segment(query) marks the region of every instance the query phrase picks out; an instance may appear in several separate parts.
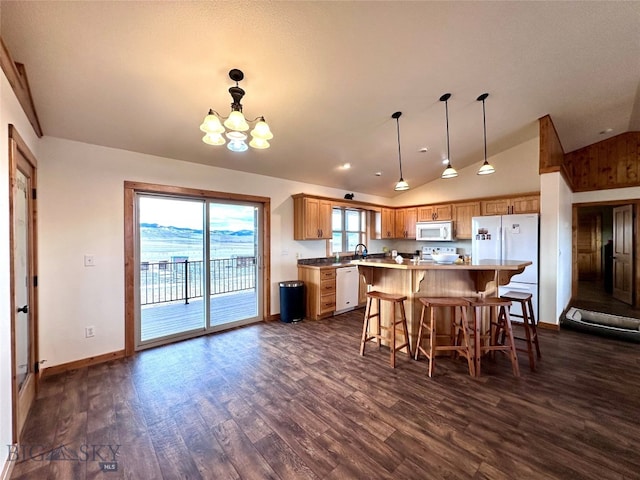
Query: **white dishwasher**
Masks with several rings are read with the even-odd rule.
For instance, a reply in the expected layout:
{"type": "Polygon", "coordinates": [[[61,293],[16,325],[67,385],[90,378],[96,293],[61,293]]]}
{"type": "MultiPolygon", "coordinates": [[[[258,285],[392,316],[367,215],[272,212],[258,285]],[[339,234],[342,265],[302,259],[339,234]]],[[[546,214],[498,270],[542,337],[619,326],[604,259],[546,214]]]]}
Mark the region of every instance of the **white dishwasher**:
{"type": "Polygon", "coordinates": [[[336,269],[336,313],[341,313],[353,309],[358,306],[359,294],[359,275],[357,266],[351,266],[347,267],[340,267],[336,269]]]}

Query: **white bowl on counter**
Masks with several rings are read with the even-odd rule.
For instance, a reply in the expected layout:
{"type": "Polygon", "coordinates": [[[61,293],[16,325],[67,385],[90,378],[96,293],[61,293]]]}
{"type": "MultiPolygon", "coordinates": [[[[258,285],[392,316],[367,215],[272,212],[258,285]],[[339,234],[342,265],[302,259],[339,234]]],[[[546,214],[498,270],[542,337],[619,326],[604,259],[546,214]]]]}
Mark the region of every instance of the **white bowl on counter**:
{"type": "Polygon", "coordinates": [[[431,256],[434,262],[440,264],[452,264],[459,258],[458,254],[448,253],[432,253],[431,256]]]}

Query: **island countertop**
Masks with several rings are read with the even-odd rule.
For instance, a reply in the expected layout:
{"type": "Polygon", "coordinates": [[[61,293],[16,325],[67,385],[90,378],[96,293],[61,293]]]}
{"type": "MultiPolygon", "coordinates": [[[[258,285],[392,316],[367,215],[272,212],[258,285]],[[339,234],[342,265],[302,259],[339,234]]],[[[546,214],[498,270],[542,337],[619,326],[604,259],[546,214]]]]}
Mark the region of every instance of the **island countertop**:
{"type": "Polygon", "coordinates": [[[412,260],[404,259],[402,264],[390,259],[375,258],[371,259],[351,260],[350,265],[384,268],[390,268],[406,270],[426,270],[439,269],[466,270],[485,271],[489,270],[494,271],[515,271],[522,270],[527,266],[532,264],[532,261],[485,259],[479,260],[468,263],[454,263],[450,264],[438,263],[431,261],[420,261],[415,264],[412,260]]]}

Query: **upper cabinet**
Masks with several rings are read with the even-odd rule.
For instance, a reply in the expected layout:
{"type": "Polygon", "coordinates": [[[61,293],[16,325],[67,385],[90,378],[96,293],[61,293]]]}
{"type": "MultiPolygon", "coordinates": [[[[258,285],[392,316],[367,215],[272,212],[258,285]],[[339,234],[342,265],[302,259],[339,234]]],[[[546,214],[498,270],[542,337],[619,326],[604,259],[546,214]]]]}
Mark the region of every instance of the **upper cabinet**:
{"type": "Polygon", "coordinates": [[[417,208],[401,208],[396,210],[395,211],[395,238],[406,239],[416,239],[416,233],[417,208]]]}
{"type": "Polygon", "coordinates": [[[448,220],[452,220],[452,204],[442,204],[440,205],[426,205],[417,207],[417,221],[422,222],[427,221],[448,220]]]}
{"type": "Polygon", "coordinates": [[[384,239],[395,238],[395,210],[391,208],[386,208],[382,207],[378,215],[376,211],[376,229],[375,227],[376,238],[380,239],[384,239]]]}
{"type": "Polygon", "coordinates": [[[294,240],[328,239],[332,238],[331,222],[332,208],[332,203],[328,200],[304,196],[294,196],[294,240]]]}
{"type": "Polygon", "coordinates": [[[473,202],[458,203],[452,205],[455,234],[455,239],[472,239],[472,217],[481,215],[481,206],[479,201],[473,202]]]}
{"type": "Polygon", "coordinates": [[[481,215],[491,215],[522,214],[527,213],[539,213],[540,207],[540,195],[525,195],[527,196],[505,197],[481,201],[481,215]]]}

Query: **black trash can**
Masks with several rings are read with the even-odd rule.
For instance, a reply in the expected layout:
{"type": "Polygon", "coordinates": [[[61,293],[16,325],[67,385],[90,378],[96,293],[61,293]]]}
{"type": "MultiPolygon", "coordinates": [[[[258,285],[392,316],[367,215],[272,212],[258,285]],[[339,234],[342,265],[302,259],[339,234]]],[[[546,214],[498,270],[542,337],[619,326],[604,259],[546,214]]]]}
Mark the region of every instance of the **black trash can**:
{"type": "Polygon", "coordinates": [[[305,315],[305,305],[304,282],[296,280],[297,281],[285,281],[279,283],[280,291],[280,315],[281,321],[288,323],[302,321],[305,315]]]}

